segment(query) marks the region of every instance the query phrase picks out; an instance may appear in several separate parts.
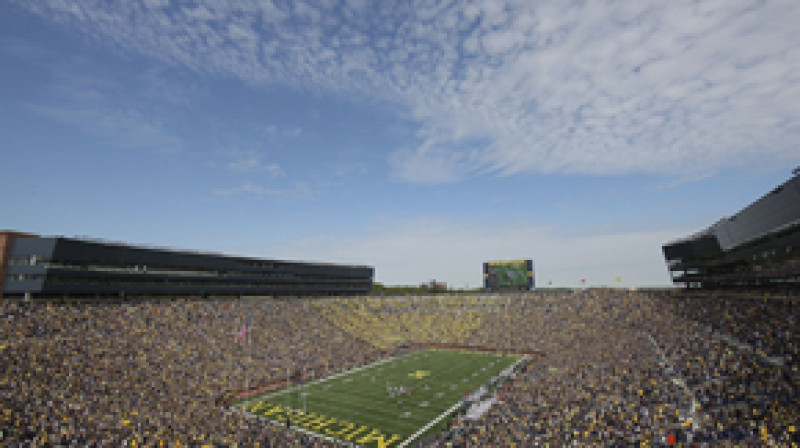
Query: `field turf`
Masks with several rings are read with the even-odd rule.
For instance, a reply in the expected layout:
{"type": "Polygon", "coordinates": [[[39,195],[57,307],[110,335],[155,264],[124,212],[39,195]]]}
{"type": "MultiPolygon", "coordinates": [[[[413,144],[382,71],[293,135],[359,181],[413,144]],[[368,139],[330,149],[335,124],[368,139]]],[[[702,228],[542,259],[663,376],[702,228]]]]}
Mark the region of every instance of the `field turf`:
{"type": "Polygon", "coordinates": [[[390,358],[335,376],[249,398],[234,405],[255,415],[307,431],[366,447],[398,447],[433,426],[436,418],[455,409],[460,400],[477,389],[491,378],[520,359],[520,355],[505,355],[455,350],[423,350],[396,357],[390,358]]]}

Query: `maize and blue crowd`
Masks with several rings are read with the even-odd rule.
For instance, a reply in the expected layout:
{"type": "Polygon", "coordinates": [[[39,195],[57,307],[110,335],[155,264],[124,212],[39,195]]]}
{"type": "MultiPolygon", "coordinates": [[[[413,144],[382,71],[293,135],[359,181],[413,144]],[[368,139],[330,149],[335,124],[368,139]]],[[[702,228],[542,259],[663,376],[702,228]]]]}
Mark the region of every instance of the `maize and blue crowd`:
{"type": "Polygon", "coordinates": [[[453,428],[427,443],[445,447],[510,446],[800,446],[800,375],[798,322],[800,303],[791,295],[650,292],[607,289],[502,294],[385,298],[277,299],[157,299],[107,303],[0,302],[0,446],[251,446],[274,447],[337,446],[332,442],[251,417],[218,402],[233,391],[285,378],[288,370],[304,378],[320,377],[376,361],[400,345],[418,342],[450,343],[518,352],[536,351],[532,365],[497,395],[499,402],[475,422],[453,422],[453,428]],[[247,336],[236,338],[247,324],[247,336]]]}

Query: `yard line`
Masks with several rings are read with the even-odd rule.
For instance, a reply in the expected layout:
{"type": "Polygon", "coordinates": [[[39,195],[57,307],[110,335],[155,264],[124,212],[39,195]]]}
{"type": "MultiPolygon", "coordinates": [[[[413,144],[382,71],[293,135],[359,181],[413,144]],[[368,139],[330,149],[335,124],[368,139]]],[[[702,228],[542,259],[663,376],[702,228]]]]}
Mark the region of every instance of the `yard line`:
{"type": "Polygon", "coordinates": [[[438,423],[447,416],[456,410],[463,403],[462,399],[450,408],[442,413],[435,419],[430,422],[407,439],[400,444],[397,448],[404,448],[407,446],[422,434],[438,423]]]}
{"type": "MultiPolygon", "coordinates": [[[[477,387],[473,373],[492,371],[495,375],[505,369],[495,363],[494,356],[478,352],[464,353],[472,356],[464,357],[447,355],[430,365],[426,360],[429,354],[423,351],[390,357],[324,378],[286,388],[263,395],[256,395],[233,406],[245,408],[258,401],[271,401],[277,404],[277,399],[287,393],[305,392],[311,406],[312,396],[315,404],[309,411],[323,416],[343,419],[403,437],[416,429],[399,447],[405,447],[440,422],[464,402],[463,391],[472,392],[477,387]],[[374,383],[381,383],[386,379],[394,386],[402,385],[409,390],[409,395],[402,398],[403,406],[394,410],[394,404],[383,392],[382,384],[377,389],[374,383]],[[434,399],[440,404],[432,409],[418,407],[420,400],[431,400],[440,388],[438,380],[454,381],[460,385],[457,392],[442,392],[444,396],[434,399]],[[409,380],[409,369],[431,371],[428,376],[417,381],[409,380]],[[370,369],[385,372],[374,375],[381,377],[379,382],[361,378],[370,373],[370,369]],[[348,413],[356,419],[340,417],[339,409],[343,407],[349,409],[348,413]],[[437,416],[436,409],[442,409],[451,400],[456,401],[451,407],[437,416]],[[398,416],[400,411],[410,411],[414,413],[405,420],[398,416]],[[462,375],[469,378],[468,387],[460,386],[462,375]],[[434,383],[435,387],[415,392],[429,383],[434,383]],[[372,387],[352,387],[362,382],[372,387]],[[325,385],[325,383],[339,378],[339,383],[325,385]],[[354,384],[343,383],[352,378],[356,380],[354,384]]],[[[314,435],[330,440],[329,436],[295,425],[295,430],[314,435]]],[[[292,412],[300,412],[296,398],[287,409],[292,412]]],[[[525,360],[528,356],[520,356],[512,367],[525,360]]],[[[510,359],[502,359],[501,364],[505,365],[510,359]]],[[[454,354],[463,352],[444,350],[454,354]]],[[[480,384],[485,384],[488,378],[484,378],[480,384]]]]}
{"type": "Polygon", "coordinates": [[[391,356],[370,364],[365,365],[327,377],[319,379],[300,385],[295,385],[288,388],[284,388],[274,392],[262,395],[255,395],[249,399],[239,402],[234,406],[244,407],[257,399],[260,401],[275,396],[279,396],[289,392],[291,392],[302,387],[314,385],[326,382],[347,374],[354,373],[364,369],[380,365],[398,358],[398,356],[391,356]]]}

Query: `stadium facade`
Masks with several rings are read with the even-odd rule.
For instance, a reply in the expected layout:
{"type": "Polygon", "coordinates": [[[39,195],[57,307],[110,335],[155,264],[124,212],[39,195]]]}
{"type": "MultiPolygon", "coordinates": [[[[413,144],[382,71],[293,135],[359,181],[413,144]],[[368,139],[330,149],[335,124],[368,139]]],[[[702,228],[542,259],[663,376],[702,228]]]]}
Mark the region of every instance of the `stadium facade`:
{"type": "Polygon", "coordinates": [[[259,259],[158,248],[138,247],[111,242],[61,237],[46,237],[18,232],[0,231],[0,292],[3,297],[50,298],[91,297],[159,296],[292,296],[365,294],[371,292],[374,272],[372,267],[259,259]]]}
{"type": "Polygon", "coordinates": [[[734,215],[721,219],[707,229],[663,246],[663,252],[674,285],[690,289],[764,288],[777,289],[796,289],[800,284],[800,172],[796,169],[792,178],[734,215]]]}

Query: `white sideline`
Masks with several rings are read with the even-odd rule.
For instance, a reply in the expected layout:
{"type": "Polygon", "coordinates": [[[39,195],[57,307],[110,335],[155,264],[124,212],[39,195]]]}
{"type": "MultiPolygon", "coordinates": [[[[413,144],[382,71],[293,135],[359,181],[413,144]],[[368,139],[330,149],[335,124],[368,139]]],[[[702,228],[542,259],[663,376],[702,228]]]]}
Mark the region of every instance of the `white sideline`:
{"type": "MultiPolygon", "coordinates": [[[[297,390],[310,385],[322,383],[343,376],[356,373],[362,370],[378,366],[387,362],[405,357],[417,352],[414,352],[401,355],[390,356],[370,364],[365,365],[327,377],[318,379],[302,385],[297,385],[262,395],[254,396],[247,400],[238,403],[235,407],[241,407],[242,411],[253,401],[260,400],[275,396],[279,396],[292,391],[297,390]]],[[[451,414],[460,406],[464,403],[464,399],[457,402],[452,406],[402,442],[397,448],[404,448],[418,438],[432,427],[451,414]]],[[[293,430],[322,438],[329,441],[343,442],[351,446],[360,446],[344,441],[297,426],[293,428],[293,430]]],[[[521,363],[531,358],[527,355],[524,355],[508,368],[512,369],[521,363]]],[[[276,422],[281,426],[282,422],[276,422]]],[[[257,415],[247,413],[250,415],[256,416],[257,415]]]]}
{"type": "Polygon", "coordinates": [[[279,396],[292,391],[308,386],[325,382],[333,379],[369,368],[374,367],[398,358],[412,354],[411,352],[400,356],[395,355],[353,369],[315,380],[310,382],[281,389],[270,393],[253,395],[252,397],[237,404],[236,407],[245,407],[253,401],[260,400],[275,396],[279,396]]]}
{"type": "Polygon", "coordinates": [[[460,400],[450,408],[441,414],[422,428],[415,433],[410,436],[397,447],[399,448],[404,448],[433,426],[449,415],[454,411],[460,406],[461,406],[464,400],[460,400]]]}
{"type": "MultiPolygon", "coordinates": [[[[400,444],[397,448],[404,448],[433,426],[452,413],[457,408],[463,404],[465,400],[462,399],[427,424],[400,444]]],[[[522,362],[531,358],[527,355],[523,355],[518,361],[513,364],[510,368],[514,368],[522,362]]]]}
{"type": "MultiPolygon", "coordinates": [[[[395,355],[383,359],[378,361],[327,377],[316,380],[306,384],[307,385],[321,383],[345,375],[357,372],[364,369],[377,366],[395,359],[400,358],[395,355]]],[[[357,447],[358,445],[345,441],[333,438],[327,435],[318,433],[299,426],[293,426],[292,430],[321,438],[328,441],[342,443],[352,447],[357,447]]],[[[273,393],[262,395],[258,395],[258,400],[270,397],[280,395],[300,386],[295,386],[280,390],[273,393]]],[[[256,400],[256,397],[244,401],[235,406],[240,407],[243,412],[247,405],[256,400]]],[[[286,424],[269,419],[267,419],[280,425],[286,424]]],[[[248,415],[257,416],[248,412],[248,415]]],[[[409,353],[401,356],[411,355],[409,353]]]]}

